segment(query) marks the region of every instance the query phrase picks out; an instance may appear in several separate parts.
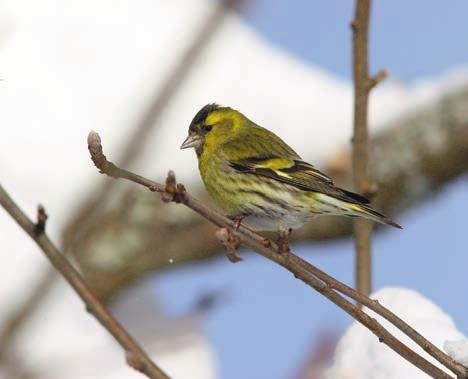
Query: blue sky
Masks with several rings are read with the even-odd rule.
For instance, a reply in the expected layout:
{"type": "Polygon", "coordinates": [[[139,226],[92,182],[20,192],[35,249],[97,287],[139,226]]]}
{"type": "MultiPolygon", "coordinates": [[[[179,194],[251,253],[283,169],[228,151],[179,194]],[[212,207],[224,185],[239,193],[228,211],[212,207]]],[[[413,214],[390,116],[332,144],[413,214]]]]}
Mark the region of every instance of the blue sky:
{"type": "MultiPolygon", "coordinates": [[[[155,277],[157,294],[165,300],[172,313],[183,313],[189,309],[199,294],[206,290],[221,288],[227,291],[227,301],[207,315],[204,321],[204,328],[216,351],[220,366],[220,378],[280,379],[293,377],[319,333],[325,329],[341,334],[352,320],[327,300],[292,277],[288,272],[258,256],[250,253],[242,263],[233,265],[223,257],[204,263],[173,269],[155,277]]],[[[383,229],[375,237],[374,272],[375,288],[386,286],[406,286],[421,292],[452,315],[459,329],[468,336],[468,320],[466,306],[460,299],[468,293],[466,239],[462,238],[467,218],[461,210],[468,201],[468,184],[465,176],[420,206],[414,208],[397,218],[405,230],[383,229]]],[[[468,2],[453,0],[449,2],[416,0],[411,2],[375,1],[371,33],[371,70],[387,67],[394,77],[406,81],[438,75],[451,68],[465,64],[468,60],[466,16],[468,12],[468,2]]],[[[254,0],[244,13],[245,20],[269,41],[306,61],[349,79],[351,40],[349,25],[353,10],[353,2],[340,0],[321,1],[299,0],[293,2],[277,0],[254,0]]],[[[335,242],[294,246],[295,251],[321,268],[349,284],[353,282],[353,246],[350,239],[335,242]]]]}
{"type": "MultiPolygon", "coordinates": [[[[414,0],[410,1],[374,1],[372,11],[370,45],[370,58],[371,70],[375,71],[384,67],[389,69],[393,77],[405,80],[411,80],[440,73],[453,66],[465,64],[468,60],[466,17],[468,13],[468,3],[463,0],[438,1],[434,0],[414,0]]],[[[246,2],[245,17],[252,26],[268,39],[288,51],[305,60],[344,77],[351,78],[351,36],[349,25],[353,15],[354,1],[332,0],[322,1],[296,0],[292,2],[283,0],[254,0],[246,2]]]]}

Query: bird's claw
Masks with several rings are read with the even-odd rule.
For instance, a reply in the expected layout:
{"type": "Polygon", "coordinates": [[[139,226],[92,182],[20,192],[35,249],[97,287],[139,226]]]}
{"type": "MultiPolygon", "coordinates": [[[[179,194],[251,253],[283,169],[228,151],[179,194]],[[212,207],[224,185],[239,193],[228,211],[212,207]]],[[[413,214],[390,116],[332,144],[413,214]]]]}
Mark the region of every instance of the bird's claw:
{"type": "Polygon", "coordinates": [[[241,214],[233,215],[228,215],[227,217],[233,221],[235,222],[235,229],[236,231],[240,229],[239,228],[243,219],[247,217],[249,215],[245,213],[239,213],[241,214]]]}

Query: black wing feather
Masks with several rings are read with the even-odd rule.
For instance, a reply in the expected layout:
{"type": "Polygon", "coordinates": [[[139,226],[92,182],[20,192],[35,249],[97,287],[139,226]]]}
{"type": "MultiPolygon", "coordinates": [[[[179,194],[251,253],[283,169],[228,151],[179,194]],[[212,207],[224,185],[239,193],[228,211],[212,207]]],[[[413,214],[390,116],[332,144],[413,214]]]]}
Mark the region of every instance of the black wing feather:
{"type": "Polygon", "coordinates": [[[304,191],[315,192],[322,193],[337,199],[357,204],[367,204],[371,202],[368,199],[361,195],[336,187],[333,183],[332,179],[327,176],[316,169],[311,165],[303,161],[298,160],[294,160],[294,164],[286,168],[276,170],[266,167],[260,167],[255,165],[269,159],[276,159],[273,157],[258,156],[260,157],[249,157],[248,159],[240,161],[228,161],[229,165],[238,172],[257,175],[269,178],[287,184],[304,191]],[[291,174],[291,177],[278,174],[277,171],[286,174],[291,174]]]}

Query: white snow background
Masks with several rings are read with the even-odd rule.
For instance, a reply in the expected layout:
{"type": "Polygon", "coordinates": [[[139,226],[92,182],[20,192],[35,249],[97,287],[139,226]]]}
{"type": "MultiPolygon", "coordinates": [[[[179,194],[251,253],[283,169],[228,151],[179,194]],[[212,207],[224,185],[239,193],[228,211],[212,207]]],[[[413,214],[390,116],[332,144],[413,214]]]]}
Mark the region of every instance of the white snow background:
{"type": "MultiPolygon", "coordinates": [[[[32,218],[38,201],[45,205],[50,216],[47,232],[58,242],[61,229],[76,205],[94,189],[99,177],[90,161],[86,146],[86,135],[92,128],[100,133],[108,156],[115,157],[125,144],[125,139],[153,92],[163,81],[213,4],[205,0],[75,1],[44,0],[40,2],[21,0],[4,0],[0,5],[0,182],[32,218]]],[[[192,116],[201,106],[213,101],[239,109],[255,121],[282,136],[305,158],[318,164],[339,145],[348,143],[351,131],[352,90],[350,83],[300,61],[264,41],[233,14],[201,56],[191,75],[164,113],[159,125],[148,140],[136,170],[161,181],[168,169],[174,169],[182,182],[200,182],[193,153],[178,151],[192,116]]],[[[86,312],[75,294],[61,282],[24,335],[23,353],[31,366],[42,371],[47,378],[119,377],[132,378],[140,375],[126,367],[120,350],[86,312]]],[[[147,336],[146,345],[164,369],[176,378],[216,378],[216,358],[195,317],[183,321],[184,327],[156,331],[149,335],[141,331],[157,317],[172,324],[156,301],[138,310],[139,320],[124,315],[126,309],[135,307],[135,296],[129,296],[115,309],[139,337],[147,336]]],[[[4,253],[0,270],[0,325],[47,264],[35,246],[4,212],[0,212],[0,245],[4,253]]],[[[421,105],[468,79],[466,72],[462,70],[406,86],[390,81],[381,86],[371,96],[371,124],[373,131],[390,118],[421,105]]],[[[358,378],[404,378],[392,375],[410,370],[393,352],[389,352],[369,333],[353,325],[338,346],[334,369],[341,374],[349,369],[347,350],[359,341],[354,360],[363,363],[358,378]],[[375,362],[365,359],[365,351],[375,354],[375,362]]],[[[419,300],[426,307],[425,318],[413,318],[413,326],[427,332],[440,347],[445,339],[462,339],[451,320],[436,307],[412,292],[401,290],[397,301],[419,300]],[[448,329],[438,329],[443,323],[448,329]]],[[[388,300],[397,313],[405,308],[393,300],[388,300]]],[[[411,371],[412,379],[422,374],[411,371]]]]}

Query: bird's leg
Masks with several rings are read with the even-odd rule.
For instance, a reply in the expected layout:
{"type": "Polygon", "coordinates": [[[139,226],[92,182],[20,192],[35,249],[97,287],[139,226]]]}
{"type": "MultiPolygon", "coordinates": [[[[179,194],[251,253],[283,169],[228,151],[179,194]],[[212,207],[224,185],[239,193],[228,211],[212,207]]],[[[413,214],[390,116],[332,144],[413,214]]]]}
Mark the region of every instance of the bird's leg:
{"type": "Polygon", "coordinates": [[[241,214],[231,215],[227,215],[227,217],[236,223],[235,226],[235,227],[236,232],[239,228],[243,219],[250,215],[246,213],[239,213],[241,214]]]}
{"type": "MultiPolygon", "coordinates": [[[[240,213],[242,214],[232,215],[227,215],[228,218],[236,222],[234,231],[238,231],[242,221],[251,214],[245,213],[240,213]]],[[[271,246],[271,241],[265,237],[262,242],[261,241],[262,245],[268,248],[271,246]]],[[[243,224],[243,228],[244,228],[254,233],[255,233],[255,230],[244,225],[243,224]]]]}
{"type": "Polygon", "coordinates": [[[286,228],[280,224],[278,232],[278,238],[276,242],[276,243],[278,247],[278,252],[281,253],[286,253],[290,251],[289,248],[289,238],[292,231],[292,229],[290,228],[286,228]]]}

